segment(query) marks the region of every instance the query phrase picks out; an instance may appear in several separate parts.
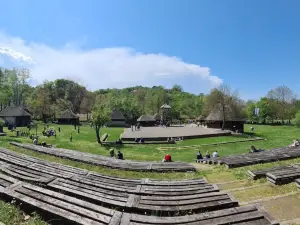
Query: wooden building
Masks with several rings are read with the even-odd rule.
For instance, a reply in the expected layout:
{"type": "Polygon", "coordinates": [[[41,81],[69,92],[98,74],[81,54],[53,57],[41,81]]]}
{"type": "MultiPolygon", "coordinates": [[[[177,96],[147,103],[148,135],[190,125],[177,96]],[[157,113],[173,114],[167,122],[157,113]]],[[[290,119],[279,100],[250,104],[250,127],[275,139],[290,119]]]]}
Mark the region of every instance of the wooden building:
{"type": "Polygon", "coordinates": [[[140,116],[137,120],[138,124],[139,122],[141,126],[147,127],[151,126],[155,126],[157,122],[154,116],[150,115],[144,115],[140,116]]]}
{"type": "Polygon", "coordinates": [[[66,110],[63,112],[62,113],[59,118],[57,118],[59,124],[69,124],[76,125],[74,124],[78,125],[80,123],[79,121],[79,117],[70,110],[66,110]]]}
{"type": "Polygon", "coordinates": [[[118,110],[116,110],[116,109],[112,111],[111,116],[111,121],[109,121],[106,125],[106,126],[111,127],[128,127],[128,125],[126,123],[126,119],[122,113],[118,110]]]}
{"type": "MultiPolygon", "coordinates": [[[[227,107],[225,111],[225,122],[224,129],[226,130],[230,130],[236,132],[243,133],[244,131],[244,124],[246,120],[241,114],[240,112],[236,112],[232,109],[228,107],[227,107]]],[[[220,107],[215,107],[211,112],[205,119],[208,128],[212,128],[221,129],[223,125],[223,118],[224,114],[222,110],[220,110],[220,107]]]]}
{"type": "Polygon", "coordinates": [[[29,112],[29,111],[22,107],[16,106],[9,106],[5,108],[0,112],[0,118],[1,118],[5,121],[6,125],[14,127],[21,127],[28,126],[31,120],[31,116],[32,116],[29,112]]]}

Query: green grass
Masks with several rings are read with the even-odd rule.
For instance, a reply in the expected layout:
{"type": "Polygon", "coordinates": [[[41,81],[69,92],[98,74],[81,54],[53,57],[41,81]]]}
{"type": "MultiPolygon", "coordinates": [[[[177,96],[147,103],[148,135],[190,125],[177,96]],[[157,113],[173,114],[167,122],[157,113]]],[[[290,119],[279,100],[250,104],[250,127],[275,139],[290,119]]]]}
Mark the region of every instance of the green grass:
{"type": "MultiPolygon", "coordinates": [[[[232,136],[228,136],[185,140],[175,145],[124,145],[121,150],[122,150],[126,159],[142,161],[160,161],[166,153],[171,154],[173,159],[177,161],[192,162],[194,161],[196,153],[199,149],[203,154],[207,151],[211,152],[218,150],[220,156],[223,156],[248,152],[251,145],[255,145],[257,148],[270,149],[277,147],[285,146],[291,143],[293,139],[300,137],[300,131],[294,127],[286,126],[264,126],[254,125],[256,132],[256,136],[265,138],[265,141],[253,141],[247,142],[213,146],[203,146],[178,149],[160,150],[159,147],[166,147],[198,145],[205,144],[239,140],[244,140],[246,137],[232,136]]],[[[65,125],[60,125],[61,130],[56,139],[53,137],[41,137],[39,141],[45,141],[58,147],[72,149],[97,154],[108,155],[108,148],[103,147],[96,143],[95,133],[94,129],[87,125],[82,127],[81,125],[80,134],[77,133],[73,126],[65,125]],[[69,139],[71,132],[73,137],[73,142],[71,143],[69,139]]],[[[109,140],[116,140],[123,131],[123,128],[105,128],[101,129],[101,134],[108,133],[109,135],[109,140]]],[[[22,142],[30,142],[29,138],[16,138],[22,142]]],[[[37,133],[40,135],[44,126],[40,125],[37,133]]],[[[57,129],[57,125],[53,124],[49,126],[57,129]]],[[[249,130],[249,125],[245,125],[245,130],[249,130]]],[[[5,137],[0,137],[0,141],[5,141],[5,137]]],[[[8,135],[15,135],[15,134],[8,131],[8,135]]]]}
{"type": "Polygon", "coordinates": [[[19,207],[14,204],[4,202],[0,200],[0,222],[4,223],[6,225],[46,225],[46,223],[40,219],[40,218],[37,214],[27,215],[22,212],[19,208],[19,207]]]}

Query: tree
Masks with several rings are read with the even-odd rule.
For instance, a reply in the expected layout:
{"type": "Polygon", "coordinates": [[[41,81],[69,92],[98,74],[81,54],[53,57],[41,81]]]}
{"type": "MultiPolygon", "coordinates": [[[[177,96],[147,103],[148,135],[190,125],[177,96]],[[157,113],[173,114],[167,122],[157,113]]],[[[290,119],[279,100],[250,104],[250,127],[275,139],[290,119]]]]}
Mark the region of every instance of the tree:
{"type": "Polygon", "coordinates": [[[267,95],[267,98],[271,99],[273,102],[273,104],[276,109],[276,113],[278,118],[282,120],[283,124],[285,119],[290,119],[293,112],[295,95],[291,89],[284,85],[283,85],[269,91],[267,95]]]}
{"type": "Polygon", "coordinates": [[[222,85],[218,88],[212,89],[212,90],[208,96],[207,95],[206,104],[207,110],[210,111],[217,107],[221,111],[223,119],[222,128],[222,130],[224,130],[227,114],[229,110],[233,113],[237,115],[237,114],[241,114],[241,107],[240,109],[241,103],[239,99],[238,100],[237,94],[236,92],[232,92],[230,88],[226,85],[222,85]]]}
{"type": "Polygon", "coordinates": [[[111,110],[108,108],[107,108],[105,104],[101,104],[103,105],[97,105],[94,109],[92,113],[92,122],[96,132],[97,143],[101,144],[100,133],[100,128],[105,125],[108,121],[110,121],[111,110]]]}
{"type": "Polygon", "coordinates": [[[257,122],[258,120],[257,116],[254,114],[256,106],[256,102],[252,101],[248,101],[246,104],[245,110],[245,114],[246,114],[248,120],[253,122],[257,122]]]}
{"type": "Polygon", "coordinates": [[[3,126],[5,125],[5,121],[4,120],[0,118],[0,133],[3,133],[3,126]]]}
{"type": "Polygon", "coordinates": [[[293,123],[294,123],[296,127],[300,128],[300,112],[299,110],[296,114],[295,119],[294,117],[293,123]]]}

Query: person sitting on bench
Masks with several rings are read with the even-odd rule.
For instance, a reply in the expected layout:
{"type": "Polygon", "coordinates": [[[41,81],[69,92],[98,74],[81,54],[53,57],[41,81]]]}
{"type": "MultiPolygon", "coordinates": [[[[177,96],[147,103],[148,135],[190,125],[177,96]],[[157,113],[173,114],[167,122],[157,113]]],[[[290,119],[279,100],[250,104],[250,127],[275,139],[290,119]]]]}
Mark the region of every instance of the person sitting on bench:
{"type": "Polygon", "coordinates": [[[167,154],[166,154],[164,158],[164,162],[172,162],[171,155],[167,154]]]}
{"type": "Polygon", "coordinates": [[[300,145],[300,143],[298,139],[292,141],[294,142],[290,145],[287,147],[299,147],[300,145]]]}
{"type": "Polygon", "coordinates": [[[213,152],[212,156],[213,158],[217,158],[219,156],[217,151],[216,151],[214,152],[213,152]]]}
{"type": "Polygon", "coordinates": [[[199,163],[203,158],[202,154],[201,154],[199,150],[198,153],[196,155],[196,162],[199,163]]]}
{"type": "Polygon", "coordinates": [[[112,147],[109,151],[110,157],[114,157],[115,155],[114,149],[112,147]]]}
{"type": "Polygon", "coordinates": [[[117,158],[121,160],[125,159],[123,157],[123,153],[122,153],[119,151],[118,150],[117,158]]]}
{"type": "Polygon", "coordinates": [[[33,143],[35,145],[39,144],[38,143],[38,142],[37,138],[34,138],[33,143]]]}
{"type": "Polygon", "coordinates": [[[210,159],[210,154],[207,150],[205,158],[208,159],[210,159]]]}
{"type": "Polygon", "coordinates": [[[261,149],[258,149],[258,150],[252,145],[250,149],[250,153],[254,153],[261,152],[263,151],[261,149]]]}
{"type": "Polygon", "coordinates": [[[41,144],[43,147],[47,147],[47,146],[46,142],[42,142],[41,144]]]}

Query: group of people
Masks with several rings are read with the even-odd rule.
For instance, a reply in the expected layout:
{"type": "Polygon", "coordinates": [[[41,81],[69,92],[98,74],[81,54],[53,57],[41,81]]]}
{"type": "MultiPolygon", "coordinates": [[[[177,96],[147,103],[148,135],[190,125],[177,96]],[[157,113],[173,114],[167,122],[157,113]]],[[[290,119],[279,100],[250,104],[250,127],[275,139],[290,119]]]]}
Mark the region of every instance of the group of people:
{"type": "MultiPolygon", "coordinates": [[[[207,151],[205,155],[205,156],[204,158],[199,150],[196,155],[196,161],[198,164],[201,160],[210,159],[211,157],[210,153],[207,151]]],[[[218,151],[214,151],[212,155],[212,158],[215,159],[219,157],[218,151]]]]}
{"type": "Polygon", "coordinates": [[[119,149],[118,152],[117,154],[115,154],[115,151],[112,147],[109,152],[110,156],[110,157],[114,157],[121,160],[124,160],[123,154],[119,149]]]}

